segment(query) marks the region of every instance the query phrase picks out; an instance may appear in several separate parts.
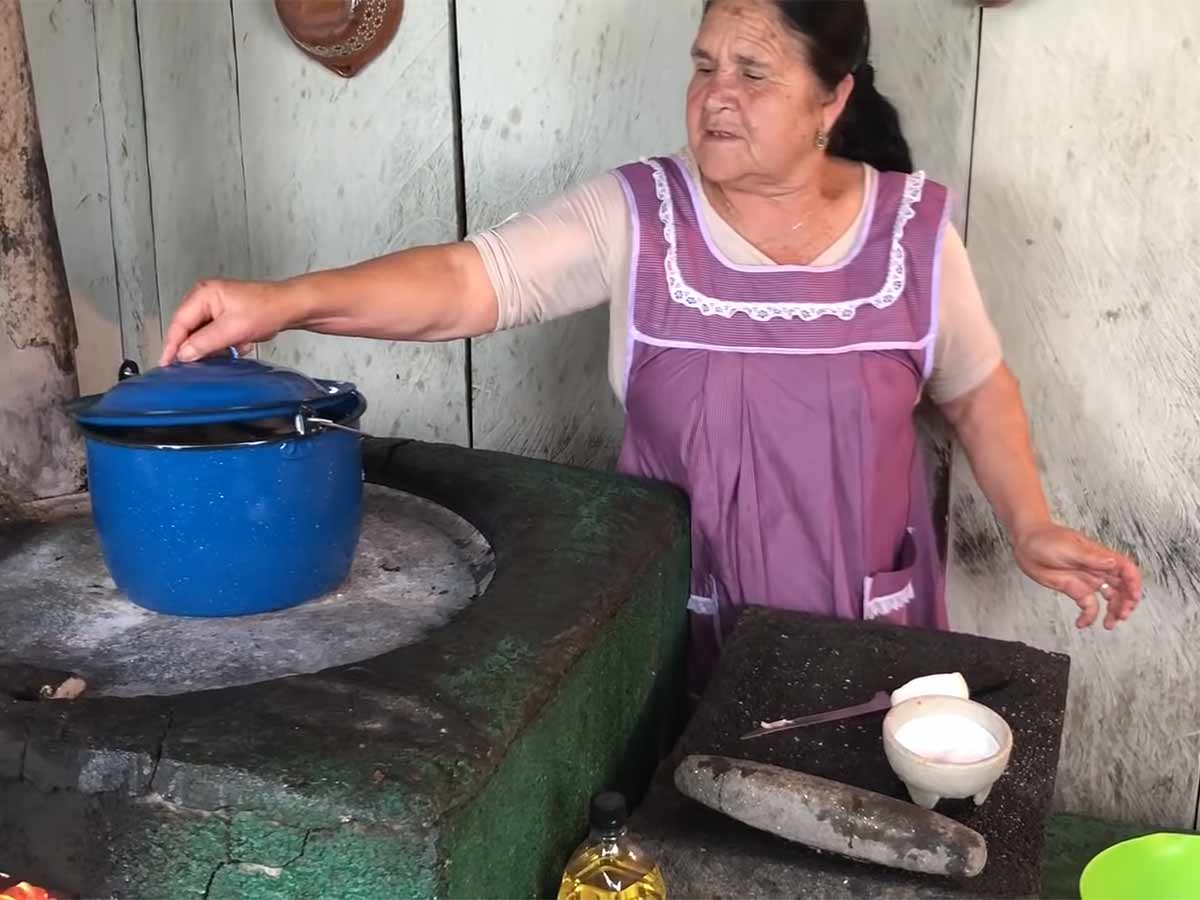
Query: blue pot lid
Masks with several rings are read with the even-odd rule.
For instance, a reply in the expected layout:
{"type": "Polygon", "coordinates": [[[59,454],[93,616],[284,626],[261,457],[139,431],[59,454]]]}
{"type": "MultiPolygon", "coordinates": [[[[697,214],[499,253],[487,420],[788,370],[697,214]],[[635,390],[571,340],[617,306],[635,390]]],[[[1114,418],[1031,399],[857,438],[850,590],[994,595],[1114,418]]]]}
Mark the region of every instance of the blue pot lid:
{"type": "Polygon", "coordinates": [[[253,359],[224,356],[188,363],[176,363],[121,380],[106,393],[83,398],[67,407],[70,413],[80,424],[104,427],[187,426],[294,416],[303,405],[316,411],[342,401],[356,390],[354,384],[313,379],[294,370],[253,359]]]}

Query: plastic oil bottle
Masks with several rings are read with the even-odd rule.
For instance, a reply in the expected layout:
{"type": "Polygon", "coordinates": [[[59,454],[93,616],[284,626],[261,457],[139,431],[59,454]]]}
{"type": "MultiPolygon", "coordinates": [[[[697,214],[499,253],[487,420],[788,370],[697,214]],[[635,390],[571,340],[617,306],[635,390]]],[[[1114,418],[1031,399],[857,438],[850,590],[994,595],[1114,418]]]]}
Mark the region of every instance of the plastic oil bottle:
{"type": "Polygon", "coordinates": [[[626,826],[627,811],[624,797],[616,793],[602,793],[593,798],[590,807],[590,835],[568,861],[558,895],[558,900],[666,900],[666,887],[656,863],[627,835],[626,826]]]}

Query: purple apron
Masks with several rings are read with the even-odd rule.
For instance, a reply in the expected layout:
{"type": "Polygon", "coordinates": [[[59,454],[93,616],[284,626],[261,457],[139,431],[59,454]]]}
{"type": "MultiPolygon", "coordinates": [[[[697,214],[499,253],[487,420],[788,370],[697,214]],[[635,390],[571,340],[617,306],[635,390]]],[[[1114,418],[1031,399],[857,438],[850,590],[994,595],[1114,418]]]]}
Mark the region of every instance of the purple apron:
{"type": "Polygon", "coordinates": [[[697,186],[680,160],[664,157],[619,168],[631,211],[633,228],[626,384],[626,430],[619,463],[622,472],[673,483],[690,497],[692,518],[691,677],[692,690],[701,690],[739,611],[749,604],[935,628],[947,628],[941,571],[913,418],[915,404],[932,367],[941,242],[949,209],[947,190],[918,174],[879,173],[858,242],[842,263],[828,267],[734,265],[714,247],[702,217],[697,186]]]}

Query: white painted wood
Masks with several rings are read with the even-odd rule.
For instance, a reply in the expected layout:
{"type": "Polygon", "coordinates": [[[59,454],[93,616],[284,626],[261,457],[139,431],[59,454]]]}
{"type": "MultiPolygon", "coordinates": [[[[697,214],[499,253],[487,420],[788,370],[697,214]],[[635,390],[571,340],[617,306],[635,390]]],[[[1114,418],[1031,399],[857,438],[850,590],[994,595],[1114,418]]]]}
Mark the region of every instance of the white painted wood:
{"type": "Polygon", "coordinates": [[[143,370],[156,364],[161,350],[162,332],[157,281],[140,60],[134,0],[93,0],[98,70],[107,157],[112,239],[124,356],[138,362],[143,370]]]}
{"type": "Polygon", "coordinates": [[[878,87],[900,109],[903,128],[912,148],[915,166],[926,170],[930,177],[950,187],[955,201],[954,222],[961,230],[965,223],[978,54],[979,10],[974,3],[943,0],[868,0],[872,26],[872,59],[878,73],[878,87]]]}
{"type": "MultiPolygon", "coordinates": [[[[684,141],[684,95],[690,68],[688,53],[700,12],[698,0],[605,0],[510,0],[501,16],[491,0],[458,0],[458,12],[468,227],[485,228],[582,178],[648,153],[674,152],[684,141]]],[[[537,328],[494,336],[473,342],[474,421],[476,445],[573,463],[601,465],[611,462],[621,429],[621,415],[607,382],[607,308],[537,328]]]]}
{"type": "Polygon", "coordinates": [[[24,0],[22,8],[38,111],[38,117],[51,185],[54,213],[64,258],[73,310],[81,337],[76,355],[80,387],[86,393],[104,389],[113,383],[121,360],[121,326],[112,245],[104,124],[101,116],[93,10],[91,0],[24,0]]]}
{"type": "MultiPolygon", "coordinates": [[[[289,42],[269,0],[252,0],[235,5],[243,140],[253,275],[276,279],[315,269],[343,265],[411,246],[457,239],[449,6],[444,2],[408,2],[398,35],[386,51],[355,77],[346,81],[309,60],[289,42]]],[[[467,443],[465,344],[461,343],[426,345],[343,339],[287,333],[263,349],[265,355],[313,374],[354,380],[372,404],[363,425],[374,434],[467,443]]]]}
{"type": "Polygon", "coordinates": [[[1145,568],[1145,601],[1135,617],[1115,633],[1074,631],[1075,606],[1027,583],[1016,572],[965,466],[955,466],[950,593],[954,626],[1070,653],[1073,660],[1068,717],[1058,781],[1058,805],[1070,810],[1159,826],[1193,827],[1196,808],[1200,664],[1200,557],[1197,539],[1200,356],[1195,348],[1200,326],[1200,183],[1195,164],[1200,123],[1195,61],[1200,42],[1200,5],[1188,0],[1130,3],[1123,0],[1059,0],[1022,3],[985,16],[970,226],[972,257],[1011,364],[1023,382],[1039,458],[1054,510],[1062,519],[1138,556],[1145,568]]]}
{"type": "Polygon", "coordinates": [[[136,4],[145,109],[158,287],[162,315],[166,321],[195,280],[208,276],[246,277],[249,269],[246,212],[231,8],[224,0],[189,2],[153,0],[136,4]]]}

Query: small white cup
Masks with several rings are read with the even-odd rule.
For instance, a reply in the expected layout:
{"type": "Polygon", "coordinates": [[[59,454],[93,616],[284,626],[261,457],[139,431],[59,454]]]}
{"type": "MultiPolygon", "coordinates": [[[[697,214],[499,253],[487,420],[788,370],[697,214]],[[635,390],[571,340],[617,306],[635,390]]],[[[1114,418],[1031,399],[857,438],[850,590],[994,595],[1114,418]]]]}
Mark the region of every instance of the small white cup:
{"type": "Polygon", "coordinates": [[[883,738],[885,754],[892,769],[905,784],[914,803],[930,810],[943,798],[960,799],[971,797],[978,806],[985,802],[994,784],[1007,768],[1013,744],[1012,732],[1006,721],[992,710],[974,701],[949,696],[922,696],[900,702],[889,711],[883,722],[883,738]],[[936,761],[915,753],[897,740],[897,731],[907,723],[922,716],[954,714],[971,720],[986,729],[996,741],[998,749],[992,756],[968,763],[936,761]]]}

